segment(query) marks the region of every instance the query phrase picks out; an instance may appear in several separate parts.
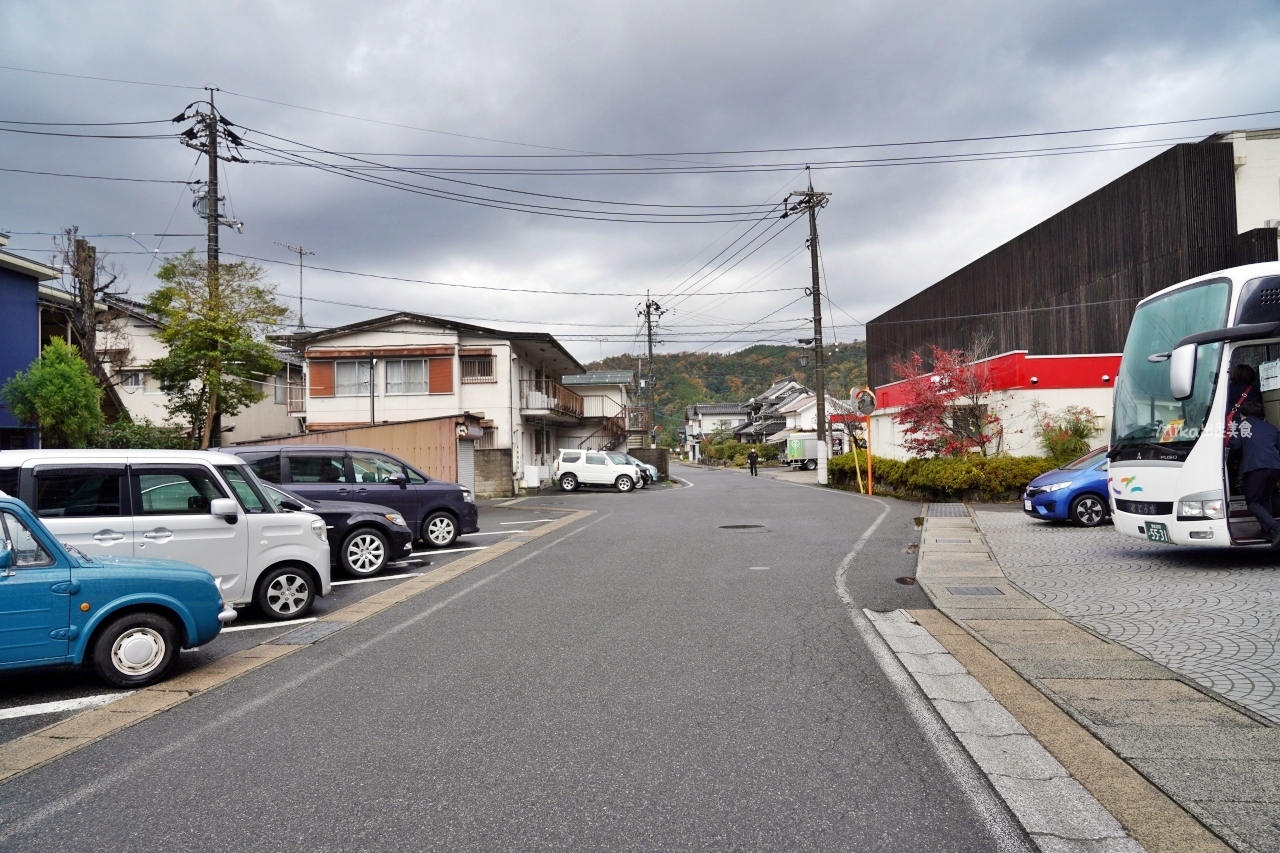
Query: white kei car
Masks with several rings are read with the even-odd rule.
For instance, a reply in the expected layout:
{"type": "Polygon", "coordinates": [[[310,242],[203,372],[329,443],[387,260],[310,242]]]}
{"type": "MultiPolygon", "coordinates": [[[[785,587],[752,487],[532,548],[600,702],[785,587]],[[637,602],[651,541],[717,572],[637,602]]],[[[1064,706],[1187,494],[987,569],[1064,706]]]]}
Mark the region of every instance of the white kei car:
{"type": "Polygon", "coordinates": [[[555,477],[561,489],[567,492],[575,491],[582,485],[594,485],[611,486],[621,492],[632,492],[641,481],[641,472],[628,458],[626,454],[610,451],[572,450],[562,449],[559,453],[555,467],[555,477]]]}

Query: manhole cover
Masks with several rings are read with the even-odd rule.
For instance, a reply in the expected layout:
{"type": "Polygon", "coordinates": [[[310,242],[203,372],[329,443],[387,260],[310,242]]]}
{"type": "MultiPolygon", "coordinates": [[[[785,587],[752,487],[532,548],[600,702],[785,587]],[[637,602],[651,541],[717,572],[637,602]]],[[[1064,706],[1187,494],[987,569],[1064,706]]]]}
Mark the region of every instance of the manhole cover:
{"type": "Polygon", "coordinates": [[[733,530],[742,529],[756,529],[763,528],[765,525],[757,524],[734,524],[730,525],[721,525],[719,529],[729,529],[733,530]]]}

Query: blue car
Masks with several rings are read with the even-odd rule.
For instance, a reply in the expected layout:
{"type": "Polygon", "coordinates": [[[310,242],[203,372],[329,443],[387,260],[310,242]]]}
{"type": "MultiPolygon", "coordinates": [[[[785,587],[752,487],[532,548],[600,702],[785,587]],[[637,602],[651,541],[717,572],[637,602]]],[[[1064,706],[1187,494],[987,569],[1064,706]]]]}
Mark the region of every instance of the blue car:
{"type": "Polygon", "coordinates": [[[1093,451],[1059,468],[1041,475],[1031,481],[1023,495],[1023,509],[1029,516],[1046,520],[1068,520],[1079,526],[1094,528],[1110,518],[1110,509],[1107,493],[1107,448],[1103,447],[1093,451]]]}
{"type": "Polygon", "coordinates": [[[235,620],[235,610],[224,602],[217,583],[208,571],[186,563],[159,559],[90,557],[59,542],[22,501],[0,496],[0,671],[88,663],[104,681],[120,686],[137,688],[163,679],[177,659],[180,649],[202,645],[217,637],[224,622],[235,620]]]}

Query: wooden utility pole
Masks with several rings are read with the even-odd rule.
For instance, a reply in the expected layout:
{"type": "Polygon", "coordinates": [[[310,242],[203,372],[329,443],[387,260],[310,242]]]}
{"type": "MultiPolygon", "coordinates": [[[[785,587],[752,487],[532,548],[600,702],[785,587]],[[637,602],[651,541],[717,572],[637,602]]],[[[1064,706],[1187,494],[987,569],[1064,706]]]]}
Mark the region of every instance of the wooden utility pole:
{"type": "MultiPolygon", "coordinates": [[[[207,185],[207,269],[209,298],[213,307],[218,304],[220,255],[219,238],[220,218],[218,188],[218,154],[217,150],[218,124],[214,99],[214,89],[209,88],[209,109],[206,119],[206,135],[208,170],[207,185]]],[[[207,450],[210,446],[217,409],[218,389],[215,385],[210,388],[205,422],[200,447],[207,450]]]]}
{"type": "Polygon", "coordinates": [[[653,325],[656,318],[660,318],[665,311],[646,293],[646,301],[643,308],[639,313],[644,317],[646,326],[648,349],[648,375],[647,379],[649,424],[648,431],[650,440],[652,440],[653,430],[656,425],[656,384],[653,347],[654,343],[653,325]]]}
{"type": "MultiPolygon", "coordinates": [[[[817,439],[825,449],[827,434],[826,423],[824,349],[822,335],[819,246],[816,218],[817,211],[826,205],[830,197],[829,193],[815,191],[812,184],[811,172],[807,169],[809,177],[807,190],[790,193],[782,218],[807,211],[809,222],[809,235],[808,242],[811,258],[811,285],[807,295],[812,295],[814,332],[813,343],[815,362],[815,392],[817,400],[817,439]]],[[[819,483],[825,483],[825,468],[826,450],[820,450],[819,467],[819,483]]]]}

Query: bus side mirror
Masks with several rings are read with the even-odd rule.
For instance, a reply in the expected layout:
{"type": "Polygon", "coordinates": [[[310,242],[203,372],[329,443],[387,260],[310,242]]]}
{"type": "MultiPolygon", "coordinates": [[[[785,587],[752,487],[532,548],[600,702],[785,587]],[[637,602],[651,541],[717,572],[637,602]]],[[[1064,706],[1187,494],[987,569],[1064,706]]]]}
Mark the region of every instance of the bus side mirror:
{"type": "Polygon", "coordinates": [[[1191,343],[1175,348],[1169,361],[1169,379],[1172,396],[1179,401],[1186,400],[1192,396],[1194,386],[1198,345],[1191,343]]]}

